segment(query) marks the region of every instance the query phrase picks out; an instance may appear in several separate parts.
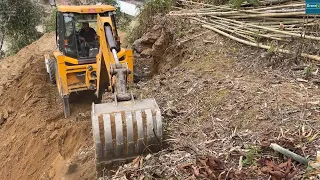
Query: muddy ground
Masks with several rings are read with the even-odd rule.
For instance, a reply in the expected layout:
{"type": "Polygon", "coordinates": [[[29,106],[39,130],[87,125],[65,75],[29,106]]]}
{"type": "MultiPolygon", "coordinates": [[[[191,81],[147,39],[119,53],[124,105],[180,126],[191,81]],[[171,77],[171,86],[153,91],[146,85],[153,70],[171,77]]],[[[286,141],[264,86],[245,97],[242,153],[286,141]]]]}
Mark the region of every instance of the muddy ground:
{"type": "MultiPolygon", "coordinates": [[[[128,166],[121,167],[113,178],[128,177],[156,177],[160,179],[173,178],[183,179],[196,176],[192,169],[201,168],[196,164],[198,156],[208,156],[216,158],[217,168],[213,169],[214,179],[222,178],[231,179],[268,179],[269,175],[260,172],[263,165],[261,158],[268,158],[277,163],[285,162],[287,159],[268,148],[266,144],[274,142],[306,157],[314,158],[318,147],[319,111],[320,91],[317,84],[313,81],[318,79],[316,63],[300,59],[298,66],[294,58],[249,47],[234,42],[210,31],[198,37],[191,39],[192,36],[208,31],[188,22],[187,20],[168,20],[160,24],[160,33],[150,43],[147,48],[157,47],[154,52],[150,51],[138,63],[145,63],[152,67],[152,72],[156,74],[149,80],[141,81],[132,87],[135,92],[143,97],[154,97],[163,113],[165,139],[164,150],[145,159],[138,168],[128,170],[128,166]],[[293,67],[314,64],[313,74],[306,78],[304,70],[293,67]],[[188,163],[195,164],[183,167],[188,163]],[[157,41],[159,46],[153,46],[157,41]],[[166,36],[160,40],[161,35],[166,36]]],[[[50,84],[45,70],[43,54],[52,52],[55,48],[54,34],[46,34],[36,42],[23,49],[16,55],[0,61],[0,101],[1,107],[0,124],[0,179],[95,179],[93,147],[90,118],[91,102],[96,99],[91,92],[75,94],[71,100],[72,118],[64,119],[61,103],[55,85],[50,84]]],[[[306,172],[306,167],[294,162],[294,167],[290,171],[298,170],[295,179],[301,179],[306,172]]]]}

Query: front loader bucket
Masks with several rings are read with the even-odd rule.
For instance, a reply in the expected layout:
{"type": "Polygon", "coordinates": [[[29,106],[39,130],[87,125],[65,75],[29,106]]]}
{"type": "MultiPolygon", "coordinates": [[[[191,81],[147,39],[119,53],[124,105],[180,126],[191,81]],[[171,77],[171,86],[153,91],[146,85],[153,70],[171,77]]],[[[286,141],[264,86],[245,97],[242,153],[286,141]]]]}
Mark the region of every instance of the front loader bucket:
{"type": "Polygon", "coordinates": [[[103,176],[102,170],[119,164],[119,162],[125,162],[131,160],[137,156],[143,154],[143,153],[156,152],[160,150],[162,145],[162,123],[160,110],[154,99],[145,99],[141,100],[129,101],[113,103],[92,104],[92,122],[93,136],[95,145],[97,174],[98,178],[103,176]]]}

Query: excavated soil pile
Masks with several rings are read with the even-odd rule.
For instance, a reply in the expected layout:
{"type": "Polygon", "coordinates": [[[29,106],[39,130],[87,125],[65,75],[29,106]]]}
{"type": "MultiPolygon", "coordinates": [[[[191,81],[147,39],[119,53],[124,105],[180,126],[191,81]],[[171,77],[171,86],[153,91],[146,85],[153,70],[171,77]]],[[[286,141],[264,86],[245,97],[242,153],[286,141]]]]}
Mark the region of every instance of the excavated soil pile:
{"type": "Polygon", "coordinates": [[[44,62],[44,54],[47,53],[51,54],[55,47],[55,39],[54,34],[46,34],[37,41],[21,50],[18,54],[1,60],[0,65],[0,102],[1,106],[0,111],[0,179],[73,179],[77,178],[84,179],[92,179],[95,175],[93,159],[91,128],[90,118],[91,104],[90,93],[79,100],[81,98],[74,97],[71,105],[72,113],[72,117],[68,119],[64,119],[62,107],[55,85],[50,84],[46,72],[44,62]]]}

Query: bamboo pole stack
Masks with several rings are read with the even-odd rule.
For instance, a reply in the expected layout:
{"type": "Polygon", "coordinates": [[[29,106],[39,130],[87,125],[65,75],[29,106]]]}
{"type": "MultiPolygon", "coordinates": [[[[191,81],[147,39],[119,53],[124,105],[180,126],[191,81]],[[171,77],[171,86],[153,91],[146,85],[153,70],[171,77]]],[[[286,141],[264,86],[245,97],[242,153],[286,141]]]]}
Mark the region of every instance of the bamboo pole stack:
{"type": "MultiPolygon", "coordinates": [[[[236,9],[228,5],[215,5],[196,2],[188,0],[178,0],[179,10],[170,12],[168,16],[180,16],[187,17],[201,24],[205,28],[212,30],[224,36],[245,44],[266,49],[271,48],[268,44],[271,41],[275,41],[278,43],[284,43],[292,41],[294,39],[305,39],[311,41],[320,41],[319,22],[319,15],[307,16],[305,14],[305,4],[303,1],[283,0],[271,0],[259,1],[260,6],[256,7],[245,4],[240,8],[236,9]]],[[[306,53],[302,53],[299,55],[315,60],[320,60],[319,54],[313,55],[306,53]]],[[[292,50],[277,48],[275,51],[283,53],[293,53],[292,50]]]]}

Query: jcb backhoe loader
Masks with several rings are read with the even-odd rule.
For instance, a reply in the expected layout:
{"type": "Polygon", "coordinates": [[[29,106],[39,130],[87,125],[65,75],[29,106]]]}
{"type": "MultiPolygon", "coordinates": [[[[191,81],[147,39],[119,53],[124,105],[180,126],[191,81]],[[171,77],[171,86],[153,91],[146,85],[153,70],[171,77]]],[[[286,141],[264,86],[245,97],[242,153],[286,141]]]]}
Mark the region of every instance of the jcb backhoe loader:
{"type": "Polygon", "coordinates": [[[128,90],[128,83],[133,82],[133,63],[132,50],[121,48],[115,21],[115,8],[107,5],[100,5],[96,6],[57,6],[58,10],[56,20],[56,38],[58,50],[53,53],[54,58],[45,57],[46,68],[51,82],[57,83],[58,91],[63,103],[65,117],[70,116],[69,97],[70,93],[87,90],[92,90],[100,98],[103,93],[113,94],[111,103],[92,104],[92,125],[94,144],[95,142],[97,177],[103,177],[103,170],[106,166],[110,166],[132,159],[136,156],[148,151],[155,152],[161,148],[162,136],[162,123],[160,110],[154,99],[148,99],[136,100],[132,94],[128,90]],[[88,26],[92,27],[89,31],[96,32],[95,36],[96,40],[87,43],[88,38],[82,37],[84,28],[88,31],[88,26]]]}

